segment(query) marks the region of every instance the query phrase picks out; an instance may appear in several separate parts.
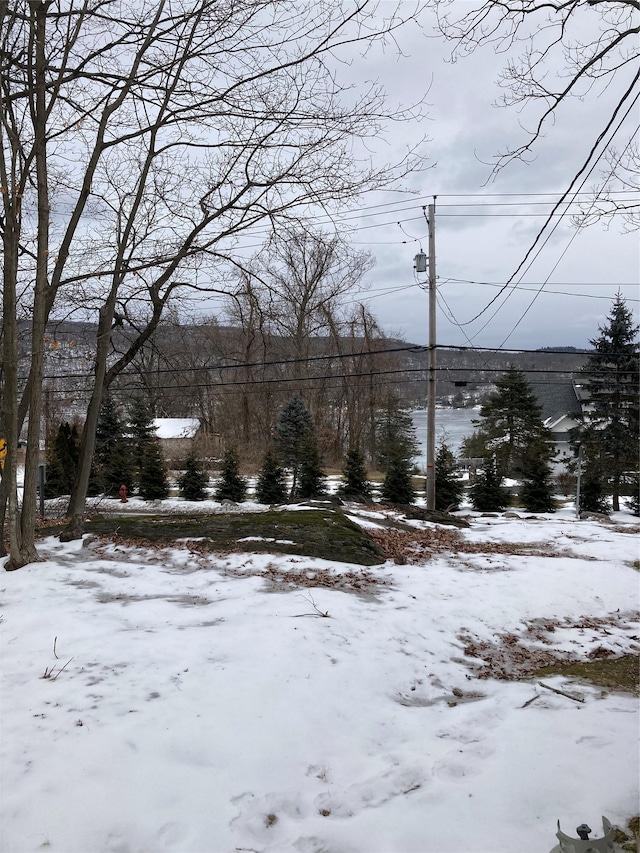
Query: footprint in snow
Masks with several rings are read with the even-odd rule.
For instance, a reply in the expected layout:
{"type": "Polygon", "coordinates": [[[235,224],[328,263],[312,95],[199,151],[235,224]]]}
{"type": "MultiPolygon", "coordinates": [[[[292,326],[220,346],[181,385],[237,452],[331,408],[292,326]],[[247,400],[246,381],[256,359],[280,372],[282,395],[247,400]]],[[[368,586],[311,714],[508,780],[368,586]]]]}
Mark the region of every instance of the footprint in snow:
{"type": "Polygon", "coordinates": [[[153,845],[155,850],[182,850],[189,849],[187,844],[182,844],[187,841],[189,832],[186,827],[180,823],[172,822],[168,822],[161,827],[156,836],[157,841],[157,845],[153,845]]]}
{"type": "Polygon", "coordinates": [[[425,786],[425,774],[418,768],[409,767],[389,771],[379,776],[348,786],[332,786],[331,790],[322,794],[315,799],[314,804],[318,813],[325,817],[350,817],[365,809],[376,808],[397,797],[409,795],[425,786]]]}
{"type": "Polygon", "coordinates": [[[289,819],[300,819],[308,816],[309,810],[304,808],[302,803],[295,793],[277,793],[257,797],[249,792],[232,798],[232,802],[239,808],[240,814],[231,821],[231,827],[237,832],[250,835],[252,839],[264,842],[268,840],[275,840],[280,833],[282,823],[289,819]]]}

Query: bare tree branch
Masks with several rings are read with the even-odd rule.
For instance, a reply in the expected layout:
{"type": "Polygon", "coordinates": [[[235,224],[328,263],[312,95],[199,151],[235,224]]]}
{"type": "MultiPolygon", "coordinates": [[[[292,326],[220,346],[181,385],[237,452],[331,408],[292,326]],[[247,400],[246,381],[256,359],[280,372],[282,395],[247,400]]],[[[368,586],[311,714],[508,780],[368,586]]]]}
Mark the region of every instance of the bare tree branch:
{"type": "MultiPolygon", "coordinates": [[[[507,56],[506,66],[498,81],[504,92],[499,104],[506,106],[530,107],[536,114],[532,129],[526,133],[526,140],[495,155],[493,175],[515,160],[526,160],[534,151],[541,138],[572,97],[585,101],[585,108],[607,89],[618,93],[608,113],[604,114],[592,140],[586,140],[590,151],[580,171],[590,170],[608,156],[610,165],[615,158],[606,152],[625,150],[636,131],[624,125],[611,132],[621,110],[632,101],[639,63],[640,7],[638,0],[572,0],[549,2],[534,0],[487,0],[461,4],[445,0],[429,0],[437,13],[438,30],[453,46],[452,58],[471,53],[483,46],[492,46],[494,50],[507,56]]],[[[640,167],[635,146],[613,174],[595,193],[589,216],[581,219],[581,224],[593,221],[616,206],[614,193],[628,189],[629,176],[637,179],[640,167]]],[[[637,225],[635,214],[639,205],[631,203],[625,223],[628,229],[637,225]]]]}

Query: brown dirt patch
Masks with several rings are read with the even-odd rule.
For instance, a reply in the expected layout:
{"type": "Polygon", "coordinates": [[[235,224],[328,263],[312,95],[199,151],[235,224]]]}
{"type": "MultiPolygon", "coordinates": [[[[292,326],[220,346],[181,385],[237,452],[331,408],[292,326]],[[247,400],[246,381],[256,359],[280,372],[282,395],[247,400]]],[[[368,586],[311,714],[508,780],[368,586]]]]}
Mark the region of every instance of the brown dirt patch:
{"type": "Polygon", "coordinates": [[[370,529],[369,533],[382,550],[387,558],[393,560],[398,564],[415,564],[430,559],[433,554],[447,552],[473,554],[501,554],[511,556],[532,556],[555,557],[569,556],[566,552],[555,549],[545,543],[519,543],[467,542],[457,529],[434,527],[427,530],[370,529]]]}

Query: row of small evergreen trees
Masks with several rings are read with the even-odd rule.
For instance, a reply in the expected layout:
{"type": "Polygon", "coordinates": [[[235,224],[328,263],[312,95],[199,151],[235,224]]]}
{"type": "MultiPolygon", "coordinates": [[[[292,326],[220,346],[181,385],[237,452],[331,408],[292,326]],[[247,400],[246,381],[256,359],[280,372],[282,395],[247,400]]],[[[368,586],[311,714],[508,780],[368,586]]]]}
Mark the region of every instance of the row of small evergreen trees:
{"type": "MultiPolygon", "coordinates": [[[[588,409],[572,437],[576,450],[580,445],[582,458],[580,510],[606,512],[620,509],[620,496],[626,489],[630,496],[630,508],[636,515],[640,512],[638,443],[640,414],[638,329],[621,295],[617,293],[606,322],[590,342],[594,349],[583,368],[581,380],[589,395],[588,409]]],[[[466,456],[483,458],[483,467],[469,488],[469,498],[474,508],[481,511],[501,511],[510,504],[510,493],[502,484],[507,475],[520,481],[519,504],[534,512],[552,512],[555,508],[552,472],[553,438],[542,419],[542,408],[523,372],[512,366],[496,383],[496,391],[481,409],[475,433],[462,445],[466,456]]],[[[412,424],[406,413],[388,407],[378,426],[380,441],[379,464],[386,475],[382,490],[383,501],[406,504],[413,502],[412,474],[416,445],[412,424]]],[[[436,509],[458,509],[464,487],[456,474],[455,458],[444,442],[436,457],[436,509]]],[[[345,487],[354,497],[369,495],[362,458],[353,450],[345,468],[345,487]],[[357,487],[349,487],[352,464],[360,473],[357,487]]]]}
{"type": "MultiPolygon", "coordinates": [[[[121,418],[112,400],[106,399],[101,414],[91,480],[91,494],[117,495],[122,484],[148,501],[168,497],[167,473],[149,409],[138,399],[133,400],[126,421],[121,418]]],[[[322,469],[313,419],[300,396],[296,394],[280,411],[275,428],[273,445],[266,454],[256,484],[256,501],[266,504],[280,504],[290,500],[319,498],[326,495],[326,482],[322,469]],[[291,475],[291,485],[287,485],[287,470],[291,475]]],[[[385,475],[381,490],[382,501],[395,504],[411,504],[415,499],[413,460],[417,444],[411,418],[400,409],[390,407],[379,423],[381,449],[379,464],[385,475]]],[[[76,425],[62,423],[49,449],[46,494],[50,497],[70,493],[78,457],[79,435],[76,425]]],[[[452,511],[459,507],[465,488],[456,473],[455,456],[443,441],[436,457],[436,509],[452,511]]],[[[487,465],[470,489],[470,497],[475,509],[498,512],[509,504],[509,496],[492,463],[487,465]]],[[[348,500],[368,502],[372,499],[372,487],[367,475],[364,456],[356,447],[347,452],[339,495],[348,500]]],[[[240,473],[240,461],[236,450],[231,446],[224,456],[214,498],[242,502],[247,496],[247,480],[240,473]]],[[[195,455],[189,455],[178,481],[181,496],[188,500],[204,500],[208,495],[209,476],[195,455]]],[[[548,511],[553,508],[549,483],[545,480],[543,489],[535,479],[526,483],[521,496],[527,509],[548,511]]]]}
{"type": "MultiPolygon", "coordinates": [[[[258,502],[266,504],[279,504],[292,500],[305,500],[324,497],[327,491],[313,418],[300,395],[296,394],[280,409],[275,426],[272,445],[266,453],[257,480],[255,497],[258,502]],[[287,471],[290,475],[291,483],[287,483],[287,471]]],[[[414,502],[415,495],[412,483],[414,468],[413,460],[417,445],[413,424],[409,415],[394,405],[388,406],[378,425],[378,439],[380,448],[379,465],[386,474],[382,489],[382,499],[388,502],[403,504],[414,502]]],[[[353,448],[346,454],[343,482],[338,492],[345,499],[367,502],[371,500],[372,488],[367,476],[364,457],[359,449],[353,448]]],[[[214,495],[219,500],[243,501],[247,492],[247,480],[241,476],[239,459],[235,448],[230,448],[223,458],[220,479],[214,495]]],[[[186,499],[199,500],[205,497],[205,477],[196,459],[187,459],[184,475],[179,480],[180,491],[186,499]]]]}
{"type": "MultiPolygon", "coordinates": [[[[96,436],[96,445],[93,460],[88,494],[92,496],[103,494],[113,497],[117,496],[122,485],[126,486],[128,492],[136,491],[146,500],[165,499],[169,493],[167,472],[159,440],[155,432],[153,414],[143,399],[134,397],[124,419],[113,400],[107,397],[102,406],[96,436]]],[[[66,422],[60,425],[48,448],[45,495],[49,497],[70,494],[78,464],[80,438],[77,425],[66,422]]]]}
{"type": "MultiPolygon", "coordinates": [[[[166,469],[149,406],[140,398],[134,398],[124,416],[111,398],[106,398],[100,413],[89,490],[90,495],[117,496],[122,485],[147,500],[167,498],[169,490],[166,469]]],[[[256,499],[261,503],[274,504],[289,500],[317,498],[326,494],[326,485],[313,417],[299,394],[295,394],[280,410],[274,430],[273,444],[265,456],[256,487],[256,499]],[[291,477],[291,486],[287,485],[287,471],[291,477]]],[[[383,499],[395,503],[411,503],[415,498],[412,481],[417,444],[414,427],[409,415],[399,407],[397,400],[389,400],[377,426],[379,465],[386,475],[382,490],[383,499]]],[[[48,442],[46,497],[70,494],[78,463],[80,438],[77,425],[64,422],[48,442]]],[[[221,474],[214,496],[219,500],[243,501],[246,495],[248,481],[240,475],[240,461],[234,447],[228,449],[222,461],[221,474]]],[[[365,501],[371,499],[371,486],[367,479],[363,454],[357,449],[351,449],[346,457],[345,477],[341,492],[345,497],[365,501]]],[[[181,496],[191,500],[205,499],[208,475],[194,454],[185,461],[184,472],[178,480],[181,496]]]]}
{"type": "MultiPolygon", "coordinates": [[[[614,511],[619,508],[619,498],[629,472],[638,472],[638,429],[639,413],[637,328],[621,296],[615,298],[607,324],[599,329],[600,335],[591,341],[594,350],[583,370],[585,386],[590,393],[590,409],[574,439],[582,445],[583,463],[580,506],[581,510],[608,511],[607,491],[612,497],[614,511]]],[[[474,434],[462,444],[465,456],[483,458],[484,465],[468,491],[471,503],[479,511],[500,511],[509,505],[510,495],[503,485],[504,476],[516,477],[522,484],[518,502],[530,511],[549,512],[554,509],[551,467],[552,435],[542,422],[542,410],[525,375],[512,366],[496,383],[496,391],[480,410],[474,434]]],[[[146,499],[161,499],[169,495],[166,471],[151,411],[142,399],[134,399],[123,421],[114,402],[107,397],[100,416],[89,494],[117,495],[122,483],[146,499]]],[[[313,417],[297,393],[279,411],[273,434],[273,443],[263,461],[256,488],[256,500],[268,504],[320,497],[327,492],[313,417]],[[291,486],[287,487],[286,472],[291,475],[291,486]]],[[[409,504],[415,500],[413,480],[417,442],[411,417],[391,396],[376,423],[377,464],[385,475],[380,497],[388,503],[409,504]]],[[[47,495],[69,494],[77,466],[79,437],[76,426],[64,423],[48,447],[47,495]]],[[[443,442],[436,457],[436,509],[457,509],[464,491],[450,449],[443,442]]],[[[367,502],[372,497],[362,453],[355,447],[346,456],[341,496],[367,502]]],[[[240,475],[238,454],[232,447],[225,455],[215,498],[242,501],[246,495],[247,481],[240,475]]],[[[191,456],[178,483],[184,498],[204,499],[208,477],[196,458],[191,456]]],[[[637,473],[630,509],[638,514],[637,473]]]]}

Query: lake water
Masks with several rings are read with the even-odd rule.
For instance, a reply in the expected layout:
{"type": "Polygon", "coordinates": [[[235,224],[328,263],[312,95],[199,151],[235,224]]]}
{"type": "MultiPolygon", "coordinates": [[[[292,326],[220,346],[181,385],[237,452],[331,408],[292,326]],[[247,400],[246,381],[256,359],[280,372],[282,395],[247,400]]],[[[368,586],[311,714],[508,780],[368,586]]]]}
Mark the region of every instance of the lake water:
{"type": "MultiPolygon", "coordinates": [[[[479,411],[474,409],[437,408],[435,413],[436,431],[436,447],[443,438],[453,453],[457,455],[463,439],[473,433],[475,426],[471,423],[472,419],[478,419],[479,411]]],[[[426,466],[427,412],[423,409],[411,411],[411,416],[416,430],[416,434],[420,447],[420,454],[416,459],[418,466],[424,470],[426,466]]]]}

